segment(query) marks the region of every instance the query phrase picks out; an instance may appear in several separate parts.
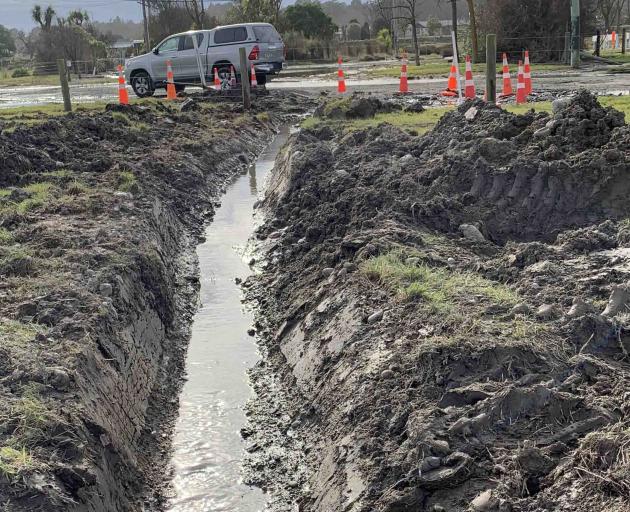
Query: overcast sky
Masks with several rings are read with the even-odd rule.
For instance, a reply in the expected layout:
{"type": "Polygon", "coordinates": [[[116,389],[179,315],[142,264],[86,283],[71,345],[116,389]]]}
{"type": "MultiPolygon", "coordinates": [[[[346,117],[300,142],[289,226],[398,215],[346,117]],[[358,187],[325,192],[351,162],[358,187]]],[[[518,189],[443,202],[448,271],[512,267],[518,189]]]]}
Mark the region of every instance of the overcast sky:
{"type": "Polygon", "coordinates": [[[139,21],[142,15],[140,5],[134,0],[45,0],[41,1],[31,0],[0,0],[0,24],[10,28],[16,28],[24,30],[32,28],[35,23],[31,21],[30,13],[35,3],[45,7],[50,4],[54,7],[57,13],[62,16],[66,15],[69,11],[77,9],[85,9],[94,21],[108,21],[112,18],[119,16],[124,19],[139,21]]]}

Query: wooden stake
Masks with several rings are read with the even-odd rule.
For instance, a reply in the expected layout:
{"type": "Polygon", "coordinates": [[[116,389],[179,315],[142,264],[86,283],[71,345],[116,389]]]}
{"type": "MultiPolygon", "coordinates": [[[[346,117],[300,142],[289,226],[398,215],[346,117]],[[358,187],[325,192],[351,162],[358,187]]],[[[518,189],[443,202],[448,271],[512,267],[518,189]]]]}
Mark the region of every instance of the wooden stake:
{"type": "Polygon", "coordinates": [[[489,103],[496,103],[496,34],[487,34],[486,39],[486,101],[489,103]]]}
{"type": "Polygon", "coordinates": [[[58,59],[57,61],[60,80],[61,88],[64,104],[64,111],[68,112],[72,112],[72,107],[67,76],[66,63],[65,59],[58,59]]]}
{"type": "Polygon", "coordinates": [[[245,110],[249,110],[251,106],[250,85],[248,75],[248,65],[245,47],[239,48],[240,64],[240,73],[242,90],[243,100],[243,106],[245,110]]]}

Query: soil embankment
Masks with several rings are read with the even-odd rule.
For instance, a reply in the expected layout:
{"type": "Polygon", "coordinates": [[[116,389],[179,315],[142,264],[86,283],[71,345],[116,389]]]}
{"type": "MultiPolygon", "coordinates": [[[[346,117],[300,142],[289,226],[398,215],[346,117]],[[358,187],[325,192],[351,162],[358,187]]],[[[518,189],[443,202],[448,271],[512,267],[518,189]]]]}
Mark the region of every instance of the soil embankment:
{"type": "Polygon", "coordinates": [[[305,109],[305,97],[286,94],[257,99],[255,111],[245,116],[235,104],[201,101],[187,106],[186,111],[157,102],[142,106],[107,108],[105,112],[72,114],[31,127],[12,127],[0,134],[0,419],[0,503],[10,511],[115,511],[159,509],[162,504],[173,424],[184,374],[184,361],[199,285],[195,248],[226,184],[262,150],[278,126],[305,109]]]}
{"type": "Polygon", "coordinates": [[[245,283],[250,300],[257,305],[264,360],[251,372],[259,399],[250,405],[251,424],[243,433],[250,441],[249,480],[279,492],[278,510],[297,502],[302,512],[367,511],[626,511],[630,506],[629,336],[630,218],[630,130],[619,112],[602,108],[592,96],[582,92],[574,100],[555,103],[553,114],[513,115],[481,102],[469,102],[443,118],[431,133],[418,137],[386,125],[341,136],[330,128],[305,130],[294,136],[280,158],[265,204],[269,220],[256,233],[268,253],[266,269],[245,283]]]}

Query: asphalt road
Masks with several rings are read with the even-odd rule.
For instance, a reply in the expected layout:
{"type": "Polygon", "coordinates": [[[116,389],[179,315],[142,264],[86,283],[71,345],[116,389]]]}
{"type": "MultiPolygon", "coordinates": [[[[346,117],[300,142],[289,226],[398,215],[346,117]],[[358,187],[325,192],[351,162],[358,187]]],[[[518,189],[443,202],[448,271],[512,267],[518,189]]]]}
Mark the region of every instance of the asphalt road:
{"type": "MultiPolygon", "coordinates": [[[[581,70],[533,75],[535,92],[555,92],[576,90],[583,87],[601,94],[630,94],[630,74],[609,74],[600,70],[581,70]]],[[[0,109],[62,102],[60,86],[23,86],[22,87],[0,88],[0,109]]],[[[315,92],[323,90],[335,90],[337,83],[336,79],[331,79],[331,74],[327,68],[322,74],[314,74],[310,76],[285,76],[272,81],[268,85],[268,89],[294,89],[315,92]]],[[[349,92],[355,91],[389,93],[397,92],[398,87],[398,79],[372,79],[362,78],[364,67],[354,66],[347,70],[347,88],[349,92]]],[[[87,103],[101,100],[117,101],[117,83],[105,84],[82,83],[70,85],[73,104],[87,103]]],[[[425,94],[435,94],[444,89],[446,80],[442,78],[410,79],[410,91],[425,94]]],[[[476,83],[480,91],[484,88],[484,77],[476,77],[476,83]]]]}

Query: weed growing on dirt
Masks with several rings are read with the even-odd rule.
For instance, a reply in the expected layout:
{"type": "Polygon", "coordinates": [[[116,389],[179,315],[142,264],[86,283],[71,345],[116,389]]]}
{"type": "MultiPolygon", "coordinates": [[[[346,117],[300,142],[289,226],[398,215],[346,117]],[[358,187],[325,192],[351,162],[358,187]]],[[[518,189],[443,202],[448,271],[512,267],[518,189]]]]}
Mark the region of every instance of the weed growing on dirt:
{"type": "Polygon", "coordinates": [[[75,196],[86,194],[89,190],[89,187],[84,183],[80,181],[75,179],[66,187],[66,192],[68,195],[75,196]]]}
{"type": "Polygon", "coordinates": [[[11,194],[11,190],[7,189],[0,189],[0,198],[7,197],[11,194]]]}
{"type": "Polygon", "coordinates": [[[53,184],[49,182],[39,182],[24,187],[25,191],[32,195],[15,206],[18,213],[24,214],[32,210],[43,206],[48,202],[53,186],[53,184]]]}
{"type": "Polygon", "coordinates": [[[270,121],[270,116],[267,112],[263,112],[261,113],[255,115],[257,116],[255,116],[258,121],[265,123],[270,121]]]}
{"type": "Polygon", "coordinates": [[[23,276],[30,274],[35,269],[35,261],[27,249],[20,247],[10,247],[0,252],[0,275],[23,276]]]}
{"type": "Polygon", "coordinates": [[[35,384],[23,386],[22,397],[11,407],[10,416],[15,426],[9,444],[13,446],[24,446],[28,447],[33,446],[42,441],[48,440],[50,430],[54,427],[62,423],[61,418],[47,407],[40,394],[39,389],[35,384]]]}
{"type": "Polygon", "coordinates": [[[26,324],[18,321],[5,319],[0,319],[0,341],[4,347],[5,346],[10,344],[19,345],[25,345],[38,333],[43,332],[43,329],[39,326],[35,324],[26,324]]]}
{"type": "Polygon", "coordinates": [[[127,170],[125,171],[120,171],[118,175],[118,183],[117,187],[119,191],[126,192],[134,192],[137,188],[137,180],[133,172],[127,170]]]}
{"type": "Polygon", "coordinates": [[[422,263],[416,264],[407,262],[407,255],[401,251],[397,250],[372,258],[363,263],[362,270],[370,279],[380,282],[400,295],[403,300],[423,299],[434,312],[448,312],[453,310],[456,304],[467,296],[480,296],[496,304],[511,305],[517,303],[517,294],[504,285],[490,281],[474,273],[452,271],[446,268],[432,267],[422,263]]]}
{"type": "Polygon", "coordinates": [[[1,227],[0,228],[0,245],[9,245],[14,242],[14,238],[12,234],[8,229],[1,227]]]}
{"type": "Polygon", "coordinates": [[[131,125],[131,121],[128,116],[123,113],[119,112],[112,112],[112,119],[120,123],[128,126],[131,125]]]}
{"type": "Polygon", "coordinates": [[[0,449],[0,476],[10,480],[34,467],[34,462],[30,453],[23,447],[20,450],[9,446],[2,446],[0,449]]]}
{"type": "Polygon", "coordinates": [[[68,178],[72,176],[73,175],[72,171],[71,171],[67,169],[58,169],[58,170],[42,173],[43,176],[54,178],[68,178]]]}

